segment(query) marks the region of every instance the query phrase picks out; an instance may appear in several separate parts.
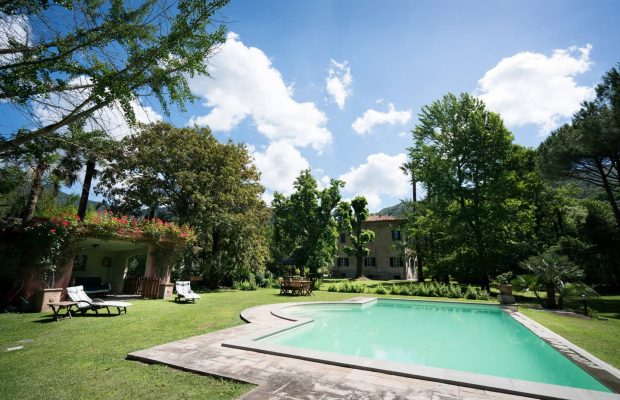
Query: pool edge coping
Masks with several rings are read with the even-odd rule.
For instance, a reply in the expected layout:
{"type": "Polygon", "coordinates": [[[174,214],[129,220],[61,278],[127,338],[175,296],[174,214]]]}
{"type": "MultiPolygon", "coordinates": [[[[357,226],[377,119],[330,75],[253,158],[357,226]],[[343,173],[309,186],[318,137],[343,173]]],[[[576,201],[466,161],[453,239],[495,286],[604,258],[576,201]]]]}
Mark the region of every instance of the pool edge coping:
{"type": "MultiPolygon", "coordinates": [[[[269,310],[271,316],[291,322],[287,327],[263,329],[245,337],[221,342],[223,347],[259,352],[279,356],[329,364],[339,366],[444,383],[523,396],[534,396],[538,398],[579,400],[592,399],[620,399],[619,394],[520,380],[440,368],[414,365],[318,351],[288,346],[260,343],[256,340],[310,323],[313,319],[296,319],[283,313],[286,308],[310,304],[355,304],[362,305],[377,301],[380,298],[362,296],[340,301],[300,302],[272,304],[269,310]]],[[[397,298],[388,300],[395,300],[417,302],[432,302],[482,306],[486,306],[501,309],[515,320],[587,372],[610,389],[617,391],[617,389],[608,387],[599,376],[584,368],[583,364],[557,347],[553,340],[559,341],[565,346],[594,364],[605,366],[603,370],[612,375],[614,379],[620,381],[620,371],[547,328],[518,312],[517,307],[490,303],[473,303],[469,302],[397,298]],[[547,337],[541,336],[538,331],[547,332],[547,337]]],[[[253,307],[242,311],[240,317],[250,324],[253,318],[248,313],[253,307]]]]}
{"type": "Polygon", "coordinates": [[[517,311],[507,312],[510,316],[526,328],[546,342],[563,355],[616,393],[620,393],[620,371],[608,363],[604,361],[560,335],[548,328],[523,314],[517,311]],[[603,375],[602,372],[609,375],[603,375]],[[558,344],[561,344],[561,348],[558,344]]]}

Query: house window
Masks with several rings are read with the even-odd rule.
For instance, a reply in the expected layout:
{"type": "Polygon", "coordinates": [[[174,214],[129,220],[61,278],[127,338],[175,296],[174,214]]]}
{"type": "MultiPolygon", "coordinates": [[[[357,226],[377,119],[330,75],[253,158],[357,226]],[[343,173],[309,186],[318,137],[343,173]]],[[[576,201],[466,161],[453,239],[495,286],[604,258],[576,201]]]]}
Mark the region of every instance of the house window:
{"type": "Polygon", "coordinates": [[[390,257],[390,267],[400,267],[404,266],[402,257],[390,257]]]}
{"type": "Polygon", "coordinates": [[[340,233],[339,235],[339,239],[340,243],[345,243],[346,241],[346,233],[340,233]]]}
{"type": "Polygon", "coordinates": [[[399,230],[391,230],[392,240],[396,241],[400,241],[401,239],[401,231],[399,230]]]}
{"type": "Polygon", "coordinates": [[[338,267],[348,267],[349,265],[349,261],[348,257],[338,257],[336,261],[337,268],[338,267]]]}
{"type": "Polygon", "coordinates": [[[364,266],[367,267],[376,267],[376,258],[374,257],[365,257],[364,260],[364,266]]]}

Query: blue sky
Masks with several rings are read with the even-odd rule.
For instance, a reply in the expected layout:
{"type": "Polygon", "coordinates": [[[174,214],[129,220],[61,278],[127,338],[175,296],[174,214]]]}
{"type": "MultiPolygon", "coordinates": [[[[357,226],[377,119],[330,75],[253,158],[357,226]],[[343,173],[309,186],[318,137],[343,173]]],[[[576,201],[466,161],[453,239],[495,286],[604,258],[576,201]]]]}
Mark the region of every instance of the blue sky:
{"type": "Polygon", "coordinates": [[[212,78],[198,77],[191,80],[192,91],[201,98],[184,113],[174,110],[170,118],[162,116],[157,106],[149,103],[142,115],[147,121],[162,118],[180,126],[196,123],[210,125],[218,138],[247,142],[263,175],[267,201],[275,190],[288,192],[300,168],[311,167],[322,184],[335,177],[348,181],[343,196],[367,195],[373,212],[411,195],[409,188],[398,167],[412,142],[409,133],[415,125],[420,108],[447,93],[469,92],[480,96],[493,111],[500,112],[519,144],[536,147],[553,128],[568,120],[583,99],[588,98],[602,74],[619,61],[620,2],[616,1],[305,1],[268,1],[234,0],[220,12],[228,23],[229,39],[210,62],[212,78]]]}

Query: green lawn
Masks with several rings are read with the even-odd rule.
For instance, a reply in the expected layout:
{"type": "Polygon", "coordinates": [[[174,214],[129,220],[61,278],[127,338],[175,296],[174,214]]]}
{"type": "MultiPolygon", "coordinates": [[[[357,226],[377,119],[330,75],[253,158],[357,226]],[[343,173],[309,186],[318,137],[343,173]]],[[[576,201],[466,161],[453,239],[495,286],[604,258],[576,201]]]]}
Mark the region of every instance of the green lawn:
{"type": "MultiPolygon", "coordinates": [[[[59,322],[51,322],[50,314],[0,314],[0,379],[4,398],[37,399],[43,396],[62,399],[126,399],[169,398],[234,399],[251,389],[251,385],[196,375],[164,367],[125,360],[126,353],[160,344],[241,324],[239,313],[245,308],[261,304],[305,300],[344,300],[357,294],[320,292],[310,298],[280,297],[276,289],[264,289],[253,292],[231,291],[204,293],[196,304],[182,304],[161,300],[137,300],[126,315],[110,317],[89,315],[59,322]],[[23,350],[5,352],[6,348],[22,344],[23,350]],[[29,340],[24,343],[17,343],[21,340],[29,340]]],[[[600,298],[594,307],[600,307],[599,315],[609,317],[608,321],[584,320],[559,316],[533,310],[523,310],[526,314],[619,368],[620,360],[617,350],[620,346],[620,296],[600,298]]]]}
{"type": "MultiPolygon", "coordinates": [[[[564,337],[615,367],[620,369],[620,296],[602,296],[589,301],[589,306],[596,311],[598,318],[589,319],[559,315],[549,312],[520,306],[519,311],[564,337]]],[[[568,307],[580,308],[580,304],[572,304],[568,303],[568,307]]]]}

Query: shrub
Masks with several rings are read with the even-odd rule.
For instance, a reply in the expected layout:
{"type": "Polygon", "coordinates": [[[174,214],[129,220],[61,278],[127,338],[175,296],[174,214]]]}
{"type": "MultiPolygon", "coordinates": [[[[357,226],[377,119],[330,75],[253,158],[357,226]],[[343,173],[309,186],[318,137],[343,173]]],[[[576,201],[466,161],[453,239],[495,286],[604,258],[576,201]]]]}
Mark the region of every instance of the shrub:
{"type": "Polygon", "coordinates": [[[327,291],[330,292],[338,292],[338,285],[333,283],[329,285],[327,291]]]}
{"type": "Polygon", "coordinates": [[[475,288],[469,285],[468,285],[465,293],[465,297],[466,299],[475,300],[477,299],[477,292],[475,288]]]}
{"type": "Polygon", "coordinates": [[[258,287],[256,283],[252,280],[244,280],[242,281],[237,281],[233,282],[233,288],[237,290],[248,291],[258,290],[257,289],[258,287]]]}
{"type": "Polygon", "coordinates": [[[258,287],[265,288],[269,286],[270,286],[270,280],[264,273],[260,272],[259,272],[255,274],[255,280],[258,287]]]}
{"type": "Polygon", "coordinates": [[[450,291],[448,297],[453,298],[459,298],[463,296],[461,289],[461,287],[457,284],[451,284],[450,287],[450,291]]]}
{"type": "Polygon", "coordinates": [[[387,292],[387,290],[381,283],[376,286],[375,291],[376,294],[380,294],[380,295],[388,293],[387,292]]]}
{"type": "Polygon", "coordinates": [[[347,282],[343,282],[338,288],[338,292],[351,293],[364,293],[365,291],[365,286],[360,284],[347,282]]]}
{"type": "MultiPolygon", "coordinates": [[[[394,284],[389,290],[390,294],[397,295],[419,296],[426,297],[440,297],[457,298],[462,297],[461,288],[456,284],[447,284],[439,282],[425,282],[423,283],[406,283],[394,284]]],[[[383,289],[387,292],[387,289],[383,289]]]]}
{"type": "Polygon", "coordinates": [[[477,292],[477,299],[480,300],[490,300],[490,294],[484,289],[479,289],[477,292]]]}

